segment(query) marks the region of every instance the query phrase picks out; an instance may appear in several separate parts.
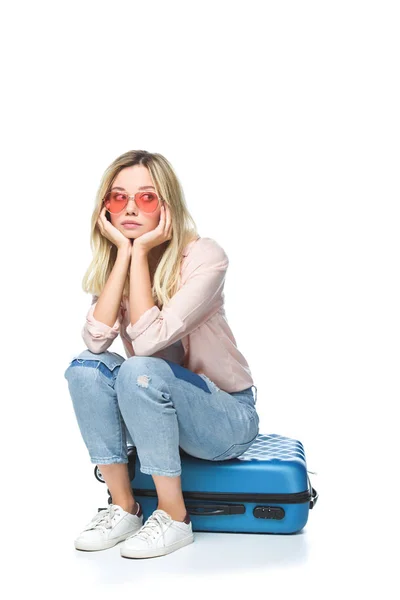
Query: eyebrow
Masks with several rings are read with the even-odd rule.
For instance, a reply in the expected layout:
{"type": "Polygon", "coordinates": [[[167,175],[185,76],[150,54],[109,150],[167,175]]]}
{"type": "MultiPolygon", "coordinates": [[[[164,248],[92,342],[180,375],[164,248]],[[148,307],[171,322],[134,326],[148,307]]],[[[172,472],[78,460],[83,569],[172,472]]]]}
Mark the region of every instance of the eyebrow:
{"type": "MultiPolygon", "coordinates": [[[[142,186],[138,188],[139,190],[150,189],[155,189],[154,186],[142,186]]],[[[112,189],[120,190],[125,191],[127,191],[124,188],[120,187],[113,187],[112,189]]]]}

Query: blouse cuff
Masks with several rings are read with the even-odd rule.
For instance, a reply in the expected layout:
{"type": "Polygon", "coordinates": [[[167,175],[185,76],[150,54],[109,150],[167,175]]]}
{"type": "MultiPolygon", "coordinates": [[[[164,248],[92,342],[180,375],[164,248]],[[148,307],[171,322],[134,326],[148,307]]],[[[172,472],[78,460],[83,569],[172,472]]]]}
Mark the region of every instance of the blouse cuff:
{"type": "Polygon", "coordinates": [[[133,326],[130,322],[126,329],[127,334],[131,339],[133,341],[149,327],[157,318],[161,312],[159,308],[155,305],[146,311],[145,311],[133,326]]]}
{"type": "Polygon", "coordinates": [[[90,308],[86,317],[86,328],[91,335],[95,338],[114,338],[118,335],[120,328],[120,322],[118,316],[116,321],[112,327],[102,322],[95,319],[93,315],[95,305],[92,305],[90,308]]]}

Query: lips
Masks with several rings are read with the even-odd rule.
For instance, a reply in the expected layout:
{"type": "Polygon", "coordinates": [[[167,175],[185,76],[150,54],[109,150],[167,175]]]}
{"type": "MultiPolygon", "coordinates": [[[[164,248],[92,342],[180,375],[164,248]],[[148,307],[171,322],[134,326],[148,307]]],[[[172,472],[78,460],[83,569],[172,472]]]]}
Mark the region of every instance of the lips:
{"type": "Polygon", "coordinates": [[[125,221],[124,222],[123,220],[122,225],[126,224],[130,224],[141,225],[140,223],[134,221],[128,220],[125,221]]]}

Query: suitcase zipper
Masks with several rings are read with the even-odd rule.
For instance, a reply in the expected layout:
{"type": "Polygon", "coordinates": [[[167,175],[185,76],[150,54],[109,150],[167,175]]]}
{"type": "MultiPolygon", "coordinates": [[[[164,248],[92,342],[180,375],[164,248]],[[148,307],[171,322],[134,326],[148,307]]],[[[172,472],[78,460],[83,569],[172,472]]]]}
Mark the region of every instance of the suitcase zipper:
{"type": "MultiPolygon", "coordinates": [[[[317,491],[313,488],[307,470],[307,477],[309,485],[309,489],[302,492],[275,494],[227,492],[192,492],[182,491],[184,498],[195,500],[226,501],[233,502],[251,502],[256,503],[261,502],[266,502],[272,504],[298,504],[308,502],[311,510],[316,504],[318,497],[317,491]]],[[[128,467],[130,481],[134,480],[135,474],[136,454],[136,450],[135,446],[131,446],[128,451],[128,467]]],[[[156,497],[157,493],[156,490],[139,489],[135,487],[135,494],[143,496],[156,497]]],[[[97,464],[95,467],[95,477],[104,484],[104,480],[100,473],[97,464]]],[[[111,496],[109,490],[107,490],[110,496],[109,503],[111,496]]]]}
{"type": "MultiPolygon", "coordinates": [[[[221,501],[263,503],[276,504],[297,504],[310,502],[310,508],[314,507],[318,495],[313,487],[311,493],[309,489],[303,492],[284,494],[243,493],[233,492],[234,493],[218,492],[193,492],[183,491],[183,498],[189,500],[200,500],[221,501]]],[[[157,496],[156,490],[139,489],[135,487],[135,495],[151,497],[157,496]]]]}

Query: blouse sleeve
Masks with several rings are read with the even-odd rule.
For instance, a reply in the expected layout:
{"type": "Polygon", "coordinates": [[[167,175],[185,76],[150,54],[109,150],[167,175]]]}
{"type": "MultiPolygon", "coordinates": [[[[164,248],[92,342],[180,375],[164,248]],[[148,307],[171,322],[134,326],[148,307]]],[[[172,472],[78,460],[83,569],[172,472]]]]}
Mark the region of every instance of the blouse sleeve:
{"type": "Polygon", "coordinates": [[[82,331],[82,337],[88,349],[92,352],[98,354],[107,350],[120,332],[121,322],[120,315],[118,315],[115,324],[111,327],[95,319],[93,315],[97,303],[98,297],[96,296],[92,296],[92,303],[86,315],[86,321],[82,331]]]}

